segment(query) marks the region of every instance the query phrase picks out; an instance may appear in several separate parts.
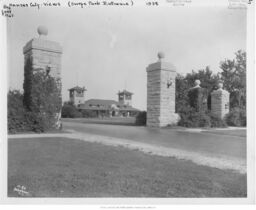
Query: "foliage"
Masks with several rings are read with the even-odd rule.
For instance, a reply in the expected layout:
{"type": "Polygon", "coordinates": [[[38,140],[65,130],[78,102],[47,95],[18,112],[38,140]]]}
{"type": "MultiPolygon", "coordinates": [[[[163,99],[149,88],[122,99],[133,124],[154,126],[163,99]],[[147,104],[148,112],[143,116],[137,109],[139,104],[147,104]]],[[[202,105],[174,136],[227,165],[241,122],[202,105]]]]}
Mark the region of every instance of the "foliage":
{"type": "Polygon", "coordinates": [[[177,74],[176,79],[175,86],[176,84],[176,90],[175,95],[176,93],[175,105],[175,109],[178,114],[184,106],[185,108],[188,104],[188,92],[189,88],[188,83],[184,76],[180,75],[182,74],[177,74]]]}
{"type": "Polygon", "coordinates": [[[189,127],[200,127],[200,125],[204,126],[215,127],[226,127],[226,125],[239,126],[246,126],[246,113],[245,109],[246,103],[246,53],[240,50],[234,54],[236,55],[235,60],[226,60],[222,62],[220,67],[222,70],[222,72],[218,74],[213,74],[209,67],[198,71],[197,72],[193,70],[185,76],[177,75],[176,80],[176,112],[179,113],[181,118],[178,124],[182,126],[189,127]],[[194,86],[195,79],[199,79],[201,82],[201,87],[206,89],[208,109],[209,111],[211,108],[211,100],[210,93],[217,88],[218,81],[222,80],[224,85],[224,89],[230,92],[230,108],[233,109],[227,116],[225,120],[219,119],[215,116],[214,116],[209,112],[204,113],[200,108],[196,110],[189,106],[194,104],[188,99],[193,99],[197,98],[189,89],[194,86]],[[239,107],[239,109],[234,109],[235,107],[239,107]],[[200,110],[201,113],[195,112],[200,110]]]}
{"type": "Polygon", "coordinates": [[[36,132],[43,132],[47,130],[47,124],[48,126],[46,115],[39,113],[28,111],[23,107],[23,94],[21,94],[19,90],[15,90],[13,91],[9,91],[8,96],[8,132],[10,133],[25,132],[29,131],[36,132]]]}
{"type": "Polygon", "coordinates": [[[188,95],[189,105],[194,108],[195,108],[195,111],[205,111],[203,112],[207,111],[207,103],[208,93],[206,89],[204,88],[193,88],[188,91],[188,95]]]}
{"type": "Polygon", "coordinates": [[[79,118],[83,116],[83,114],[77,110],[77,109],[73,104],[69,102],[65,102],[62,108],[61,116],[64,118],[79,118]]]}
{"type": "Polygon", "coordinates": [[[24,68],[24,79],[23,88],[24,92],[23,103],[25,109],[29,110],[30,108],[30,103],[32,95],[31,94],[33,74],[32,63],[31,59],[27,59],[24,68]]]}
{"type": "Polygon", "coordinates": [[[24,95],[17,91],[9,91],[8,96],[8,130],[10,133],[30,131],[37,132],[44,132],[48,130],[56,129],[56,122],[59,117],[59,115],[61,108],[61,84],[60,79],[50,76],[49,71],[45,71],[42,69],[33,69],[31,59],[27,59],[24,70],[24,82],[23,86],[24,90],[24,95]]]}
{"type": "Polygon", "coordinates": [[[190,127],[194,128],[199,127],[227,127],[225,120],[223,120],[213,115],[209,112],[196,112],[195,108],[188,106],[187,107],[183,107],[179,114],[180,115],[180,119],[178,123],[179,126],[190,127]]]}
{"type": "Polygon", "coordinates": [[[211,127],[223,128],[227,127],[227,125],[226,121],[216,116],[209,113],[209,114],[211,121],[211,127]]]}
{"type": "Polygon", "coordinates": [[[135,124],[138,125],[146,125],[147,116],[147,112],[146,111],[142,111],[138,113],[136,117],[135,124]]]}
{"type": "Polygon", "coordinates": [[[8,105],[8,131],[9,133],[13,133],[20,132],[26,130],[27,124],[25,118],[25,111],[23,107],[23,95],[20,91],[16,90],[11,91],[11,89],[8,93],[8,97],[7,101],[8,105]]]}
{"type": "Polygon", "coordinates": [[[230,92],[230,108],[239,107],[243,109],[246,107],[246,52],[240,50],[235,53],[235,59],[232,60],[228,59],[225,60],[220,63],[220,68],[222,69],[221,76],[222,81],[223,79],[225,89],[230,92]]]}
{"type": "Polygon", "coordinates": [[[25,120],[27,124],[26,131],[30,131],[39,133],[44,132],[47,130],[47,118],[43,115],[42,114],[29,111],[26,111],[24,117],[25,115],[25,120]]]}
{"type": "Polygon", "coordinates": [[[201,84],[200,85],[201,87],[207,89],[207,90],[209,94],[212,90],[216,89],[219,79],[219,75],[213,73],[208,66],[204,69],[198,70],[197,72],[193,70],[192,69],[192,73],[188,73],[186,76],[186,79],[190,88],[196,85],[194,84],[195,80],[200,80],[201,84]]]}
{"type": "Polygon", "coordinates": [[[200,80],[201,84],[200,86],[206,90],[205,95],[206,98],[207,96],[207,103],[208,109],[210,109],[211,103],[210,94],[213,90],[217,88],[218,80],[219,82],[220,76],[217,74],[213,74],[213,73],[208,66],[204,69],[203,69],[196,71],[192,70],[192,73],[189,73],[184,76],[177,74],[176,81],[176,112],[178,112],[179,113],[183,106],[188,106],[188,93],[189,89],[195,86],[195,80],[200,80]]]}
{"type": "Polygon", "coordinates": [[[178,125],[186,127],[211,127],[211,119],[208,115],[203,112],[196,112],[195,108],[188,106],[187,107],[183,107],[179,114],[180,115],[180,119],[178,123],[178,125]]]}
{"type": "Polygon", "coordinates": [[[42,69],[33,69],[31,59],[27,59],[27,62],[25,66],[24,76],[25,76],[23,87],[24,89],[24,95],[23,102],[27,113],[26,115],[28,122],[30,122],[29,130],[36,131],[45,132],[43,131],[54,129],[56,126],[56,122],[61,109],[61,83],[59,78],[55,78],[50,75],[49,72],[42,69]]]}
{"type": "Polygon", "coordinates": [[[90,110],[85,110],[81,109],[80,111],[82,115],[82,117],[87,118],[95,118],[99,116],[97,114],[96,111],[90,110]]]}
{"type": "Polygon", "coordinates": [[[246,111],[245,109],[241,109],[236,107],[237,108],[233,108],[226,116],[225,119],[228,125],[231,126],[246,126],[247,122],[246,124],[246,111]]]}

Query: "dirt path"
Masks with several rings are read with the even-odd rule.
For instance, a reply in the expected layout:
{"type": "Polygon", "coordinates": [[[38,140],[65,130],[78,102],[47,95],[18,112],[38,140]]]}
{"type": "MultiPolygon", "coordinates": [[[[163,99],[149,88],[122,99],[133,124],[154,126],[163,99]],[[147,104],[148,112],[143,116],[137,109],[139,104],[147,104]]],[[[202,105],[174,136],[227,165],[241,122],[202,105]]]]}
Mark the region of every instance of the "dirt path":
{"type": "Polygon", "coordinates": [[[10,135],[7,137],[12,139],[27,138],[36,138],[40,137],[44,138],[51,137],[63,137],[73,139],[77,139],[82,140],[88,142],[94,142],[117,147],[120,146],[130,149],[134,150],[138,150],[151,155],[155,155],[167,157],[174,157],[178,159],[189,160],[197,164],[202,165],[208,166],[221,169],[228,169],[236,171],[245,175],[246,171],[246,160],[244,159],[228,156],[217,154],[219,155],[214,155],[211,153],[206,153],[189,151],[181,149],[177,149],[168,147],[160,146],[153,144],[141,142],[120,138],[91,134],[82,133],[76,132],[70,133],[46,134],[22,134],[10,135]]]}

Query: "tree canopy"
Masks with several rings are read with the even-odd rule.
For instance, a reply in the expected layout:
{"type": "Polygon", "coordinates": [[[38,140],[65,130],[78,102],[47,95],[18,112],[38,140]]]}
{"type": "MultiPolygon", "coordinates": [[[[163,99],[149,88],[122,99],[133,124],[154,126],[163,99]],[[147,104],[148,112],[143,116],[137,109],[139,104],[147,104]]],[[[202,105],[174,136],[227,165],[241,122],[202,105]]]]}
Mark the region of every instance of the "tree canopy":
{"type": "Polygon", "coordinates": [[[226,59],[225,61],[220,62],[220,67],[223,71],[220,73],[223,84],[225,89],[230,92],[230,102],[231,108],[237,107],[241,108],[245,108],[246,106],[246,52],[240,50],[235,53],[235,58],[232,60],[230,59],[226,59]]]}

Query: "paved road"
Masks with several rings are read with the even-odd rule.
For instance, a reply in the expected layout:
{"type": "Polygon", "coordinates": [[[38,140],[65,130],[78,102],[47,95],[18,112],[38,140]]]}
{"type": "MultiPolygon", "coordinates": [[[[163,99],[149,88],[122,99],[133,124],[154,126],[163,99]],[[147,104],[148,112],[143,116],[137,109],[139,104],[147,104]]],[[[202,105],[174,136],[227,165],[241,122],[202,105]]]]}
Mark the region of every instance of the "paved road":
{"type": "Polygon", "coordinates": [[[226,133],[202,132],[191,132],[179,130],[171,129],[162,129],[142,127],[132,126],[108,125],[96,124],[92,124],[77,122],[72,122],[63,122],[63,128],[77,131],[81,133],[95,134],[105,136],[113,137],[128,140],[142,142],[166,147],[195,152],[202,154],[210,154],[217,157],[220,156],[226,156],[243,160],[247,159],[246,158],[246,137],[235,135],[229,135],[226,133]]]}

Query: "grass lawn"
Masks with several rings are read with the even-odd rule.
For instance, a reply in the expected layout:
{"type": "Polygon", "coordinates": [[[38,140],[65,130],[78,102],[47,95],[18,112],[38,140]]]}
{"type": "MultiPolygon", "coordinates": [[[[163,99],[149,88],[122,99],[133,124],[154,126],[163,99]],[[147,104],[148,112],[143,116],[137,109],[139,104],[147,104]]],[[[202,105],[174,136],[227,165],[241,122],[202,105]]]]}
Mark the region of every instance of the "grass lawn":
{"type": "Polygon", "coordinates": [[[153,156],[137,151],[133,151],[120,147],[105,146],[100,144],[62,138],[37,138],[33,139],[9,139],[8,146],[8,196],[13,197],[21,196],[14,189],[19,185],[26,187],[26,191],[33,197],[246,197],[246,175],[242,175],[228,170],[221,170],[204,166],[200,166],[188,161],[184,161],[166,157],[153,156]]]}

